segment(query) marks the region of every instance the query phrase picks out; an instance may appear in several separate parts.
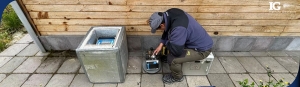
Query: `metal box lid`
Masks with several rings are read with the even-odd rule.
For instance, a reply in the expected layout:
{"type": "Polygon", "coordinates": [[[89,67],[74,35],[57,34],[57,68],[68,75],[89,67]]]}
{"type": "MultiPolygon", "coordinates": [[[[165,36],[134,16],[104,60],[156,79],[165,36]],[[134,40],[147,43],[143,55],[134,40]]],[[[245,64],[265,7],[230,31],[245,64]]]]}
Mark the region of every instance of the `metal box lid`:
{"type": "Polygon", "coordinates": [[[102,27],[91,27],[91,28],[88,32],[83,40],[76,50],[89,50],[93,49],[98,50],[114,50],[119,48],[120,47],[119,40],[124,38],[119,34],[124,34],[120,32],[125,32],[124,27],[120,26],[121,27],[115,26],[109,26],[105,27],[101,26],[102,27]],[[97,46],[97,41],[102,38],[113,38],[114,40],[112,44],[98,44],[97,46]]]}

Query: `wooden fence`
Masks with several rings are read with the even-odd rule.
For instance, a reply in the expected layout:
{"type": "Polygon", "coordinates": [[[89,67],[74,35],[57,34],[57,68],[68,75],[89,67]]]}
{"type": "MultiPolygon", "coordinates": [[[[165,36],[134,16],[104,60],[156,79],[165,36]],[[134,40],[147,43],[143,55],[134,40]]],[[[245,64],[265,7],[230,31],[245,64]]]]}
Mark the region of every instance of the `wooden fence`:
{"type": "Polygon", "coordinates": [[[206,30],[211,36],[300,36],[300,0],[20,0],[21,3],[26,10],[34,24],[38,33],[42,36],[49,35],[84,35],[89,30],[91,26],[114,26],[119,25],[126,26],[127,34],[130,35],[161,35],[161,31],[154,34],[150,34],[150,28],[146,21],[153,12],[160,11],[165,11],[170,8],[180,8],[192,15],[206,30]],[[280,5],[276,4],[275,8],[280,7],[280,10],[270,10],[270,2],[280,2],[280,5]]]}

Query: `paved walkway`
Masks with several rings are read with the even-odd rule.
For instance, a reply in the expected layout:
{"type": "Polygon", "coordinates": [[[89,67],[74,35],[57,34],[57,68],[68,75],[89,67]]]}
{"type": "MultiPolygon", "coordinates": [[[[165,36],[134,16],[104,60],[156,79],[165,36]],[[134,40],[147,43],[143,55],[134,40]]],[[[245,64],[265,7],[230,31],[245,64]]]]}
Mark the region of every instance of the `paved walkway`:
{"type": "Polygon", "coordinates": [[[275,72],[272,75],[272,79],[277,81],[282,78],[286,81],[292,83],[298,71],[300,55],[299,52],[214,52],[216,57],[210,70],[210,74],[206,76],[185,76],[185,80],[179,83],[169,84],[164,84],[161,80],[163,73],[169,73],[169,71],[166,63],[160,72],[156,74],[147,74],[143,72],[141,66],[142,58],[142,53],[138,52],[130,52],[126,79],[124,83],[114,84],[94,84],[90,83],[84,73],[74,52],[63,52],[41,53],[30,37],[27,35],[4,51],[0,53],[0,87],[185,87],[208,86],[212,85],[218,87],[240,87],[236,81],[240,81],[246,78],[251,82],[259,83],[259,80],[268,81],[266,66],[270,67],[275,72]]]}

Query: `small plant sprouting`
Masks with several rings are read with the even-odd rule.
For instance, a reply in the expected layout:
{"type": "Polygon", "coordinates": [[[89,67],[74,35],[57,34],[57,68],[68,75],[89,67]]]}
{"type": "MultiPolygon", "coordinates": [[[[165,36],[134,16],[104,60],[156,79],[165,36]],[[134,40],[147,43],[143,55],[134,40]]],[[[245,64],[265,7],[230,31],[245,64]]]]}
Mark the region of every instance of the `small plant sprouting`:
{"type": "MultiPolygon", "coordinates": [[[[259,82],[257,86],[260,87],[286,87],[290,85],[290,83],[289,82],[285,82],[283,81],[284,79],[285,78],[281,79],[275,83],[273,82],[275,81],[271,80],[272,74],[272,72],[275,72],[273,71],[267,66],[267,74],[269,78],[269,82],[268,80],[265,85],[264,83],[261,79],[259,82]]],[[[244,79],[243,81],[236,81],[243,87],[254,87],[255,83],[253,82],[250,84],[248,84],[248,79],[244,79]]]]}

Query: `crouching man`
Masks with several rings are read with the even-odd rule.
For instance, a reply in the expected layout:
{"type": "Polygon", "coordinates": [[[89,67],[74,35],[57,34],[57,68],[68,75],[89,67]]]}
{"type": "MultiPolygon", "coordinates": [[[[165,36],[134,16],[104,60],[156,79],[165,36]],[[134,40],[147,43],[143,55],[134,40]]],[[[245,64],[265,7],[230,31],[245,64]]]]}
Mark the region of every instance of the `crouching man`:
{"type": "Polygon", "coordinates": [[[161,50],[163,46],[166,46],[169,51],[169,53],[167,56],[168,63],[170,66],[171,73],[169,74],[164,75],[162,79],[164,83],[182,82],[183,78],[182,67],[182,63],[187,62],[191,62],[203,59],[207,57],[211,52],[211,49],[213,45],[213,41],[204,28],[191,16],[187,13],[180,9],[176,8],[172,8],[170,9],[169,9],[165,12],[154,12],[149,19],[148,22],[151,28],[151,32],[154,33],[159,29],[164,31],[161,38],[161,42],[157,48],[155,50],[153,55],[157,55],[161,50]]]}

